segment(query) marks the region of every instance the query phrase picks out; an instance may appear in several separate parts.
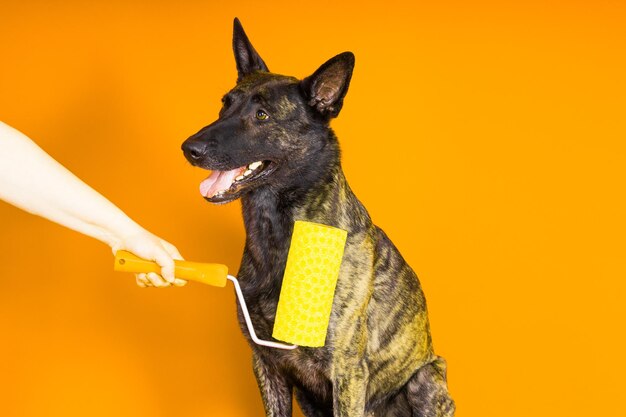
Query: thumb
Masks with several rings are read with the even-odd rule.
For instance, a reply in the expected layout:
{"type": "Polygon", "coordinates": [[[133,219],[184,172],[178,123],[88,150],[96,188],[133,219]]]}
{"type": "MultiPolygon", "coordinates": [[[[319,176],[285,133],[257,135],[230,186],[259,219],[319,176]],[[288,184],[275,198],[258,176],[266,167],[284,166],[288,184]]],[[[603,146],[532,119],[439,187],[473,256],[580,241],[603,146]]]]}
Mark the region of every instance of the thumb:
{"type": "Polygon", "coordinates": [[[175,279],[174,273],[175,267],[174,261],[168,252],[164,248],[159,248],[154,255],[154,259],[161,268],[161,276],[166,279],[169,283],[173,283],[175,279]]]}
{"type": "Polygon", "coordinates": [[[161,240],[162,245],[169,254],[174,260],[184,260],[184,259],[175,246],[164,240],[161,240]]]}

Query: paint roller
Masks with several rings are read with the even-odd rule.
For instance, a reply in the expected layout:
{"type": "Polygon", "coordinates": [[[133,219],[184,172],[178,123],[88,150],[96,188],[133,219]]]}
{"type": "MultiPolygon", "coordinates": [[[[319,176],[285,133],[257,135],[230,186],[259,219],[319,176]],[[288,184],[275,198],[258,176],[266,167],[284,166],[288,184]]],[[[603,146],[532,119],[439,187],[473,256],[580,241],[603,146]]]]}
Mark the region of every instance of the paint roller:
{"type": "MultiPolygon", "coordinates": [[[[203,263],[175,260],[175,277],[183,279],[220,287],[225,287],[227,279],[233,282],[251,338],[256,344],[283,349],[294,349],[299,346],[316,347],[324,346],[334,295],[347,235],[345,230],[321,224],[303,221],[295,221],[281,291],[277,308],[272,337],[292,345],[263,340],[257,337],[247,309],[247,305],[236,277],[229,275],[227,266],[220,264],[203,263]]],[[[138,273],[155,272],[160,274],[160,267],[154,262],[145,260],[125,251],[117,251],[113,270],[138,273]]]]}

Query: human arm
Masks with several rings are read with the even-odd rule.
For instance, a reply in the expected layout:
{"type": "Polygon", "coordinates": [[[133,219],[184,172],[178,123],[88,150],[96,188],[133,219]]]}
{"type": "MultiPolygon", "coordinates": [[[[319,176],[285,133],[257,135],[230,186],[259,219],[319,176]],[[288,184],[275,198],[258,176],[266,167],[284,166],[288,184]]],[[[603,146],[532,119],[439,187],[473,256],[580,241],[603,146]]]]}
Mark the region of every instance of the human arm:
{"type": "Polygon", "coordinates": [[[0,198],[26,211],[43,217],[103,242],[110,246],[114,252],[123,248],[143,258],[156,261],[162,268],[162,275],[168,282],[164,281],[156,274],[138,274],[137,283],[141,286],[149,285],[166,286],[170,284],[183,285],[186,281],[174,279],[174,259],[182,259],[175,247],[144,229],[108,200],[86,184],[50,156],[25,135],[0,121],[0,198]]]}

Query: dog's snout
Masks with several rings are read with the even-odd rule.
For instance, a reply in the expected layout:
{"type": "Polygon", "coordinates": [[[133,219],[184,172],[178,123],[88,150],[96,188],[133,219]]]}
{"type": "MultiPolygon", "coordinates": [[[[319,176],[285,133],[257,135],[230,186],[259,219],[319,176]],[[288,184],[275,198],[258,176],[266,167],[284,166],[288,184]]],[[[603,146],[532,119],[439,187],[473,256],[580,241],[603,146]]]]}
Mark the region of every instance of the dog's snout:
{"type": "Polygon", "coordinates": [[[194,140],[186,140],[182,145],[182,149],[186,158],[192,163],[196,163],[203,159],[207,151],[207,148],[205,143],[194,140]]]}

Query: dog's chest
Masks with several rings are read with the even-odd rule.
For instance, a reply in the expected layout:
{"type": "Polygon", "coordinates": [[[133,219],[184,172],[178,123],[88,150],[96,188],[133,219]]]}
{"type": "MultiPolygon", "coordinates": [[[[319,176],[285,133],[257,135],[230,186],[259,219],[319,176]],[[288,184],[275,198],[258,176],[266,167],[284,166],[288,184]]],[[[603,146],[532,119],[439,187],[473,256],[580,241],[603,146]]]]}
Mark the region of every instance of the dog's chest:
{"type": "Polygon", "coordinates": [[[331,354],[329,348],[312,348],[300,347],[293,351],[284,352],[280,355],[271,355],[274,359],[274,363],[284,376],[285,374],[291,382],[296,388],[309,393],[322,401],[326,400],[330,401],[332,397],[332,387],[330,371],[331,354]]]}
{"type": "MultiPolygon", "coordinates": [[[[243,291],[247,302],[253,324],[258,337],[267,340],[273,340],[272,335],[275,318],[288,252],[288,244],[279,250],[275,246],[272,251],[265,250],[263,259],[255,258],[254,248],[246,247],[242,261],[239,274],[243,291]]],[[[313,393],[319,398],[324,398],[332,394],[329,374],[331,357],[330,350],[326,348],[315,348],[299,347],[292,351],[287,351],[253,345],[243,317],[239,308],[239,319],[242,331],[251,344],[256,353],[262,356],[264,362],[271,363],[275,369],[279,369],[282,374],[287,376],[296,387],[313,393]]]]}

